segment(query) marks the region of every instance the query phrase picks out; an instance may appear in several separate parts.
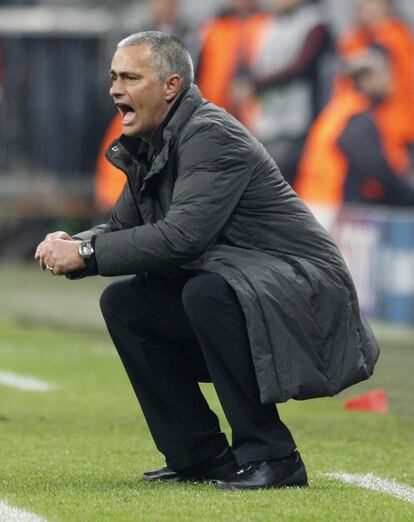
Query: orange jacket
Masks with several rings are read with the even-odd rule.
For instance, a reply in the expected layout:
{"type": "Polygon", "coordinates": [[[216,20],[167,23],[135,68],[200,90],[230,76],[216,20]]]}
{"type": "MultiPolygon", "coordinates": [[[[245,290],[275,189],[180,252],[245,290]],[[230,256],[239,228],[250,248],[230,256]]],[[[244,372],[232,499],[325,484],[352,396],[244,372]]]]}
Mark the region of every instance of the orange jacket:
{"type": "Polygon", "coordinates": [[[235,112],[230,93],[232,84],[238,72],[239,66],[249,67],[252,63],[260,49],[265,30],[272,19],[270,13],[260,12],[254,12],[244,19],[231,13],[222,16],[208,22],[203,29],[204,39],[198,74],[198,84],[202,93],[205,98],[230,112],[235,112]]]}
{"type": "Polygon", "coordinates": [[[126,182],[126,177],[120,170],[115,167],[106,159],[105,154],[113,140],[121,136],[123,131],[120,117],[117,113],[110,123],[106,132],[99,151],[95,181],[95,198],[98,209],[104,212],[112,209],[120,194],[126,182]]]}
{"type": "Polygon", "coordinates": [[[317,118],[312,127],[307,140],[304,152],[300,161],[295,186],[298,195],[308,203],[338,206],[343,202],[343,188],[348,167],[347,159],[337,145],[337,141],[352,116],[368,109],[369,103],[365,97],[352,90],[348,90],[340,95],[336,95],[317,118]]]}
{"type": "MultiPolygon", "coordinates": [[[[397,19],[391,18],[371,28],[358,28],[339,40],[339,52],[344,58],[362,50],[373,43],[377,43],[386,49],[391,59],[393,83],[393,89],[390,97],[381,106],[376,115],[376,120],[383,136],[386,153],[390,163],[397,172],[403,173],[408,170],[409,160],[407,149],[407,143],[414,143],[414,39],[410,27],[397,19]]],[[[346,81],[339,79],[336,86],[337,92],[349,88],[346,81]]]]}

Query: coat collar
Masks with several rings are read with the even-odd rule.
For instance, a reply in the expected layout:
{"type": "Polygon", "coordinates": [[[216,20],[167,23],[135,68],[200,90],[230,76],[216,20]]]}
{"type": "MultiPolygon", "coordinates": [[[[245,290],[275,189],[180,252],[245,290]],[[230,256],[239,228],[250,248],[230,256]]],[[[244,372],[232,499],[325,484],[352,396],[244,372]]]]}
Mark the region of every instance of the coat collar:
{"type": "MultiPolygon", "coordinates": [[[[201,105],[203,101],[200,90],[196,85],[192,85],[185,93],[174,113],[162,130],[162,139],[158,143],[159,151],[156,155],[152,164],[151,169],[144,179],[146,181],[161,170],[168,160],[170,148],[184,126],[195,110],[201,105]]],[[[109,161],[128,174],[128,166],[136,162],[138,152],[142,150],[143,140],[140,138],[123,135],[110,145],[106,155],[109,161]]]]}
{"type": "Polygon", "coordinates": [[[181,101],[177,109],[167,125],[166,126],[163,133],[164,141],[168,140],[172,140],[176,138],[195,110],[202,104],[203,100],[200,90],[196,85],[192,85],[187,91],[181,101]]]}

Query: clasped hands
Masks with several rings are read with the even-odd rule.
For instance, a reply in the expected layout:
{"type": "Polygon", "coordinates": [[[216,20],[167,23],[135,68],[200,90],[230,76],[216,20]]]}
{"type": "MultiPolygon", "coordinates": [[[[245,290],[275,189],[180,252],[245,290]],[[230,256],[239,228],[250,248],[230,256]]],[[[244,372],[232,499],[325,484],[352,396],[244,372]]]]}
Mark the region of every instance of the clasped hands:
{"type": "Polygon", "coordinates": [[[79,246],[82,241],[74,240],[68,233],[61,231],[57,231],[46,235],[41,243],[37,246],[34,258],[39,262],[39,267],[43,270],[48,269],[54,275],[63,275],[70,272],[85,268],[86,265],[84,260],[79,254],[79,246]]]}

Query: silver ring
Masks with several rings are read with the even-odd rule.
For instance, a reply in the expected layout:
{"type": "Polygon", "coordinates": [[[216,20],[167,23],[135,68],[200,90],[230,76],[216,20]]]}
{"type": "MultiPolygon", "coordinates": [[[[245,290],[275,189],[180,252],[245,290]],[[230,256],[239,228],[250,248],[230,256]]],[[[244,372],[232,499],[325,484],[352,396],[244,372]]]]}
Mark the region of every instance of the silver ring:
{"type": "Polygon", "coordinates": [[[46,267],[54,276],[54,271],[53,273],[54,267],[50,266],[47,264],[46,263],[46,267]]]}

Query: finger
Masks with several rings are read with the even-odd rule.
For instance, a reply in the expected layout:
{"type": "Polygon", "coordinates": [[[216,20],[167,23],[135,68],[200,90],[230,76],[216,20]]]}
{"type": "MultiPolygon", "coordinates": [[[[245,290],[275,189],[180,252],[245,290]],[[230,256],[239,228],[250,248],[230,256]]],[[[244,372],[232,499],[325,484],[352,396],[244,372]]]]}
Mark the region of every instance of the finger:
{"type": "Polygon", "coordinates": [[[40,267],[42,263],[42,261],[43,257],[44,259],[44,241],[37,246],[37,248],[35,254],[35,258],[39,263],[40,267]]]}
{"type": "Polygon", "coordinates": [[[38,260],[40,268],[44,271],[47,265],[47,261],[46,263],[45,255],[42,253],[40,253],[38,260]]]}
{"type": "Polygon", "coordinates": [[[72,237],[64,231],[55,231],[55,232],[47,234],[45,241],[49,241],[59,239],[68,240],[72,240],[72,237]]]}
{"type": "Polygon", "coordinates": [[[42,242],[37,245],[34,258],[37,259],[41,256],[42,244],[44,242],[42,242]]]}
{"type": "Polygon", "coordinates": [[[49,263],[49,269],[53,275],[58,276],[64,275],[65,273],[63,264],[58,262],[55,259],[53,262],[49,263]]]}
{"type": "Polygon", "coordinates": [[[45,261],[44,264],[44,269],[46,269],[52,273],[54,275],[56,275],[56,271],[53,262],[48,261],[45,261]]]}

